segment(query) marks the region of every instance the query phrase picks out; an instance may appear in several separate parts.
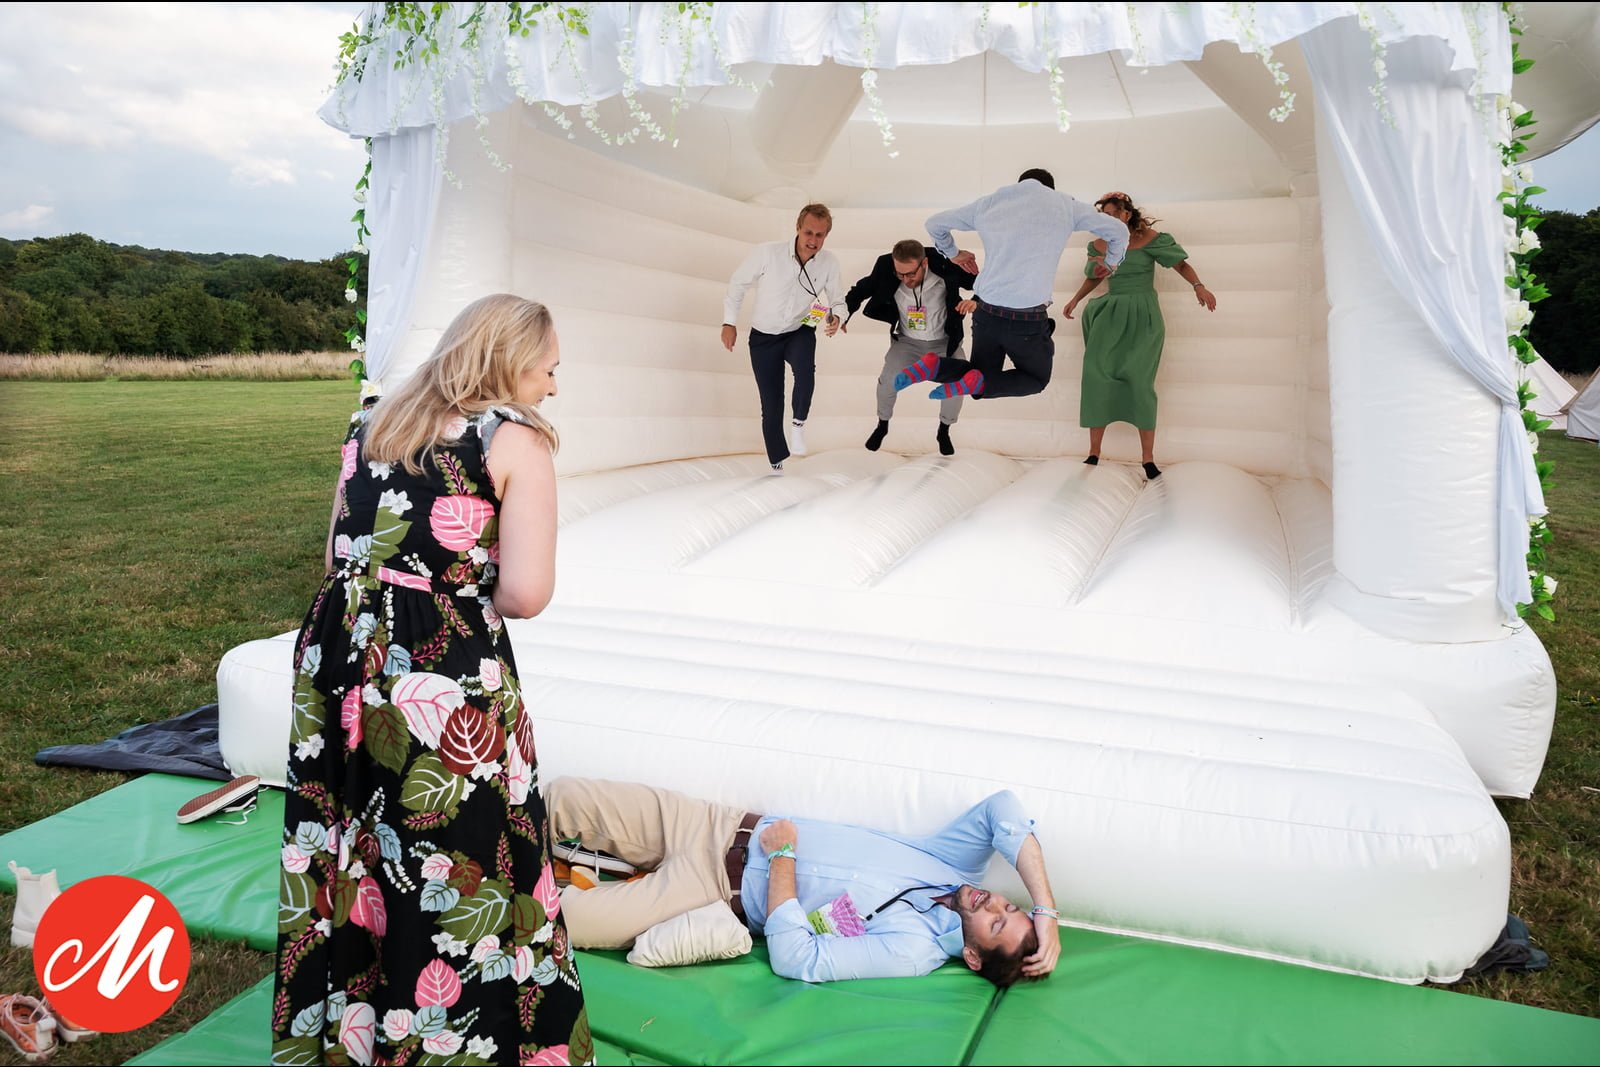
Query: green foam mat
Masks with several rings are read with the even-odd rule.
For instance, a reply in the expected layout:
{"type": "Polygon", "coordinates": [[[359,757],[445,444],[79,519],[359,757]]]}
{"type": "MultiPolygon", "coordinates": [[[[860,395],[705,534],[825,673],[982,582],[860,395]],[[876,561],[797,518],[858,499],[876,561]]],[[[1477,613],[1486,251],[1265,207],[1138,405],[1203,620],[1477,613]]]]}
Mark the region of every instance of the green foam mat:
{"type": "MultiPolygon", "coordinates": [[[[269,976],[222,1007],[188,1031],[171,1037],[126,1062],[131,1067],[257,1067],[270,1061],[270,1017],[273,977],[269,976]]],[[[654,1067],[657,1061],[635,1055],[597,1038],[595,1042],[597,1058],[602,1067],[654,1067]]]]}
{"type": "Polygon", "coordinates": [[[1600,1021],[1438,989],[1408,986],[1207,950],[1071,929],[1063,931],[1063,951],[1055,973],[1045,982],[1020,985],[1007,992],[988,1023],[970,1062],[976,1065],[1201,1063],[1254,1064],[1318,1063],[1335,1064],[1590,1064],[1600,1061],[1600,1021]]]}
{"type": "Polygon", "coordinates": [[[995,1000],[993,987],[955,962],[926,977],[848,981],[813,985],[774,976],[763,943],[744,957],[686,968],[645,969],[629,965],[621,953],[582,952],[579,961],[591,1026],[598,1037],[651,1059],[678,1064],[782,1064],[963,1063],[995,1000]]]}
{"type": "Polygon", "coordinates": [[[246,941],[254,948],[271,951],[276,945],[277,865],[283,819],[283,795],[274,789],[259,790],[257,807],[243,825],[224,825],[237,822],[240,814],[224,814],[182,826],[175,821],[178,808],[193,797],[217,787],[219,782],[150,773],[0,838],[0,888],[15,892],[15,880],[2,861],[13,860],[36,873],[56,869],[62,888],[97,875],[118,874],[138,879],[161,890],[177,908],[192,936],[246,941]]]}
{"type": "Polygon", "coordinates": [[[159,1065],[163,1067],[258,1067],[271,1061],[271,1010],[274,976],[270,975],[215,1011],[186,1032],[176,1034],[127,1061],[126,1065],[159,1065]]]}
{"type": "MultiPolygon", "coordinates": [[[[1600,1063],[1600,1021],[1435,989],[1415,988],[1223,953],[1068,929],[1058,970],[1045,982],[1022,985],[1001,996],[955,962],[929,977],[809,985],[772,976],[761,944],[747,957],[692,967],[653,970],[631,967],[619,953],[580,952],[580,964],[599,1061],[607,1065],[751,1063],[968,1063],[987,1065],[1047,1063],[1600,1063]]],[[[275,947],[276,877],[282,817],[282,794],[267,789],[246,826],[223,826],[215,819],[180,828],[175,809],[215,783],[150,774],[0,839],[1,855],[38,870],[58,869],[63,885],[99,874],[126,874],[156,885],[174,901],[193,935],[242,940],[269,952],[275,947]]],[[[269,1059],[270,977],[195,1026],[129,1061],[142,1064],[258,1064],[269,1059]]],[[[9,870],[0,870],[0,885],[11,889],[9,870]]]]}
{"type": "MultiPolygon", "coordinates": [[[[861,981],[814,985],[780,979],[771,973],[763,946],[743,958],[688,968],[644,969],[628,965],[621,953],[579,952],[579,964],[599,1062],[604,1067],[667,1064],[782,1064],[963,1063],[994,1000],[990,986],[954,964],[926,978],[861,981]]],[[[270,1018],[273,978],[269,976],[189,1030],[173,1036],[128,1062],[166,1067],[242,1067],[270,1059],[270,1018]]]]}

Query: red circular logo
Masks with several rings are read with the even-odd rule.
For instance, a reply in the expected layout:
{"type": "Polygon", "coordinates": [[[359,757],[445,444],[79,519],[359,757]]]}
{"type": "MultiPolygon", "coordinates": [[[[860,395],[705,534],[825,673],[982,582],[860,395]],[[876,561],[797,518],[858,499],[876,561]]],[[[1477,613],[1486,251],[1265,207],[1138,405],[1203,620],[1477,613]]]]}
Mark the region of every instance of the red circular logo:
{"type": "Polygon", "coordinates": [[[52,902],[39,922],[33,952],[35,977],[54,1008],[74,1025],[108,1033],[131,1031],[152,1022],[170,1007],[182,991],[190,969],[190,940],[178,911],[160,891],[140,881],[122,876],[101,876],[73,885],[52,902]]]}

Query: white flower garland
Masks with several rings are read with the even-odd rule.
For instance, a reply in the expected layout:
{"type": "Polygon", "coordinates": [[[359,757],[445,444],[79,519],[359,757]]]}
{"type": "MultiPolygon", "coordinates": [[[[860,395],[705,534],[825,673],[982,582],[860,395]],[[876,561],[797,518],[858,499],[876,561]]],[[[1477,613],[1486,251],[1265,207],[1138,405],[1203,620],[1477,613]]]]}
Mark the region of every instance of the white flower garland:
{"type": "Polygon", "coordinates": [[[879,129],[883,143],[890,159],[898,157],[898,150],[891,149],[895,139],[893,129],[885,113],[881,98],[877,91],[877,72],[874,68],[877,40],[876,19],[878,4],[862,2],[862,30],[864,67],[860,79],[871,116],[879,129]]]}
{"type": "MultiPolygon", "coordinates": [[[[1540,359],[1528,336],[1534,314],[1531,305],[1549,296],[1548,291],[1537,279],[1530,265],[1541,247],[1535,229],[1541,220],[1530,198],[1545,191],[1535,185],[1532,164],[1518,162],[1534,134],[1527,128],[1535,124],[1534,114],[1507,96],[1495,100],[1502,166],[1502,188],[1497,197],[1503,204],[1506,278],[1503,298],[1509,353],[1524,366],[1540,359]]],[[[1552,602],[1559,583],[1547,573],[1547,546],[1554,537],[1543,516],[1529,519],[1529,549],[1527,558],[1532,600],[1518,606],[1519,615],[1535,614],[1549,621],[1555,618],[1552,602]]],[[[1538,393],[1519,373],[1518,392],[1519,407],[1541,485],[1546,483],[1553,464],[1537,459],[1540,431],[1549,427],[1550,420],[1543,419],[1529,406],[1538,393]]],[[[1522,73],[1533,63],[1521,57],[1516,39],[1523,31],[1519,5],[1507,4],[1501,7],[1512,36],[1513,73],[1522,73]]]]}

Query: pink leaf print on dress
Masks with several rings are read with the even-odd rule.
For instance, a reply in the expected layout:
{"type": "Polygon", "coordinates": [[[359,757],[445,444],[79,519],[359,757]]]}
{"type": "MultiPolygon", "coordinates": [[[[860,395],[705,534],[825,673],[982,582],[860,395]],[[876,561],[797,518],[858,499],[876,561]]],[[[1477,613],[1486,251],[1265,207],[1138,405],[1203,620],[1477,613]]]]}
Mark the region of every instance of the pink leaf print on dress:
{"type": "Polygon", "coordinates": [[[521,1064],[536,1067],[566,1067],[570,1062],[569,1046],[565,1044],[543,1047],[531,1055],[524,1055],[521,1059],[521,1064]]]}
{"type": "Polygon", "coordinates": [[[396,571],[387,567],[379,566],[377,576],[380,581],[409,589],[426,592],[431,591],[431,584],[429,580],[418,575],[405,572],[396,571]]]}
{"type": "Polygon", "coordinates": [[[387,924],[387,913],[380,886],[374,877],[366,876],[359,881],[350,914],[350,921],[370,931],[379,937],[386,935],[387,924]]]}
{"type": "Polygon", "coordinates": [[[430,962],[419,975],[415,991],[415,998],[418,1008],[436,1005],[448,1008],[456,1003],[462,993],[462,984],[456,972],[444,961],[436,959],[430,962]]]}
{"type": "Polygon", "coordinates": [[[352,1062],[363,1066],[372,1064],[376,1031],[376,1017],[374,1008],[368,1003],[358,1001],[347,1005],[341,1017],[339,1039],[352,1062]]]}
{"type": "Polygon", "coordinates": [[[412,733],[429,749],[437,749],[441,734],[452,712],[465,703],[465,695],[458,682],[446,676],[425,672],[414,672],[402,675],[392,688],[392,701],[401,711],[412,733]]]}
{"type": "Polygon", "coordinates": [[[344,443],[341,454],[342,460],[338,486],[342,490],[345,484],[354,474],[356,470],[359,447],[359,442],[353,439],[344,443]]]}
{"type": "Polygon", "coordinates": [[[462,552],[476,545],[484,529],[494,514],[493,506],[479,497],[461,495],[439,496],[430,510],[430,527],[433,535],[440,545],[452,551],[462,552]]]}
{"type": "Polygon", "coordinates": [[[554,919],[560,912],[560,895],[552,865],[546,863],[534,888],[534,897],[543,907],[547,919],[554,919]]]}
{"type": "Polygon", "coordinates": [[[352,687],[344,697],[341,707],[341,725],[346,735],[346,749],[352,752],[356,749],[363,737],[363,730],[361,718],[362,700],[361,690],[352,687]]]}

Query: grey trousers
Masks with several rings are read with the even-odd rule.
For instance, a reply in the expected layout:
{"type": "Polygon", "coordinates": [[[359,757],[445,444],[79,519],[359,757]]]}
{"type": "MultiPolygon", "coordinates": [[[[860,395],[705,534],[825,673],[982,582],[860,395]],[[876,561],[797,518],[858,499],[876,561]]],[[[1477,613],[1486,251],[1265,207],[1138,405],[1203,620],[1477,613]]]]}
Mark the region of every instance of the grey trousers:
{"type": "MultiPolygon", "coordinates": [[[[877,413],[880,420],[892,419],[897,395],[894,385],[896,375],[931,351],[936,352],[943,359],[947,342],[943,337],[934,341],[910,339],[903,336],[893,339],[886,354],[884,368],[877,384],[877,413]]],[[[957,397],[940,400],[940,420],[943,425],[952,425],[957,421],[964,397],[957,397]]],[[[954,357],[959,358],[965,353],[959,347],[954,357]]],[[[936,382],[923,383],[930,389],[936,382]]]]}

